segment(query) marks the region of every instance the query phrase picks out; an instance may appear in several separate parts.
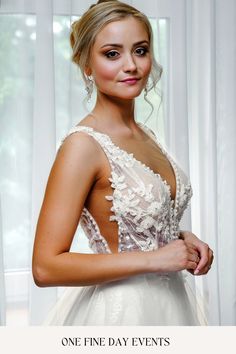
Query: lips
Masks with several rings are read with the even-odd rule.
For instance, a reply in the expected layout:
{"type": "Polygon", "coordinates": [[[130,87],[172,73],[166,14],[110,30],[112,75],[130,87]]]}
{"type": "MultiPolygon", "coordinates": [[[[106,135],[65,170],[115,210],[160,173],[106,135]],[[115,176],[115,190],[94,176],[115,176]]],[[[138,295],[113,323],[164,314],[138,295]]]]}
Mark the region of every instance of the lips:
{"type": "Polygon", "coordinates": [[[134,84],[139,80],[141,79],[134,77],[130,77],[128,78],[127,78],[121,81],[121,82],[132,85],[133,84],[134,84]]]}

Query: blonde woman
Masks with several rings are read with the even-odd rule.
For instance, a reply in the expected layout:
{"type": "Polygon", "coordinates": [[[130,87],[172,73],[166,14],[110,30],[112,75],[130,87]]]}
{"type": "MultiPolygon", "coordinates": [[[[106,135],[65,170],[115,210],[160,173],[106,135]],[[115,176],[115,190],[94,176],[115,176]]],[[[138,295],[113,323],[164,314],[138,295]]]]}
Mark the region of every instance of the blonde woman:
{"type": "Polygon", "coordinates": [[[155,86],[161,75],[162,69],[153,56],[152,30],[147,17],[136,9],[119,1],[98,1],[72,26],[71,39],[73,61],[80,67],[89,96],[96,85],[97,99],[93,110],[74,127],[63,141],[58,152],[50,174],[37,226],[33,258],[33,275],[37,286],[69,286],[45,322],[54,325],[197,325],[201,324],[190,296],[182,272],[186,269],[194,275],[204,275],[209,271],[213,258],[213,251],[192,233],[179,231],[179,223],[192,194],[191,186],[185,174],[163,148],[154,134],[144,125],[137,123],[134,116],[135,98],[155,86]],[[87,235],[91,249],[91,254],[74,253],[69,250],[79,221],[87,235]]]}

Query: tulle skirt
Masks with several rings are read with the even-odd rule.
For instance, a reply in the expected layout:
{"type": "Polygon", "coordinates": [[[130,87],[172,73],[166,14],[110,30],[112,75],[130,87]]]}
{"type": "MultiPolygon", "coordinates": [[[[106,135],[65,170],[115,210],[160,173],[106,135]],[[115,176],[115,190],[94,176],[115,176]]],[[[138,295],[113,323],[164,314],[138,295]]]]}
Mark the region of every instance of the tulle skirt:
{"type": "Polygon", "coordinates": [[[150,273],[131,277],[124,280],[116,281],[93,286],[79,287],[71,287],[66,290],[56,304],[52,309],[43,325],[64,326],[127,326],[190,326],[207,325],[206,321],[189,286],[186,282],[182,272],[178,272],[164,275],[150,273]]]}

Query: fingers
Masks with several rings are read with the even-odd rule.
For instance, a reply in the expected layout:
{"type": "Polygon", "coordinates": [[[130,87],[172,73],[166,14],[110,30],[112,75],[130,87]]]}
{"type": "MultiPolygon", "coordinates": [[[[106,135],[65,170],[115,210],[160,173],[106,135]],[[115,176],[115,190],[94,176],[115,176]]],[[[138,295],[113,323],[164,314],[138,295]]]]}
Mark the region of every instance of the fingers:
{"type": "Polygon", "coordinates": [[[188,263],[186,268],[189,269],[193,270],[192,271],[196,269],[200,260],[199,254],[194,246],[192,247],[188,245],[187,249],[188,251],[188,263]]]}
{"type": "Polygon", "coordinates": [[[200,260],[196,269],[194,273],[195,275],[200,273],[203,269],[204,268],[208,265],[209,259],[209,247],[206,243],[202,243],[200,248],[199,249],[200,256],[200,260]]]}
{"type": "Polygon", "coordinates": [[[197,249],[195,245],[188,243],[187,248],[188,246],[189,258],[190,264],[188,264],[188,269],[186,270],[189,270],[191,274],[198,275],[202,275],[207,274],[211,267],[214,258],[213,253],[213,252],[209,247],[207,244],[203,243],[202,244],[200,249],[197,249]],[[195,263],[195,267],[194,265],[193,263],[195,263]]]}
{"type": "Polygon", "coordinates": [[[199,253],[197,252],[195,248],[193,248],[189,250],[189,265],[188,269],[192,269],[190,270],[195,271],[198,266],[198,265],[200,261],[199,253]]]}
{"type": "Polygon", "coordinates": [[[198,249],[197,248],[194,244],[187,242],[185,242],[186,245],[188,249],[191,253],[198,253],[198,249]]]}
{"type": "Polygon", "coordinates": [[[208,254],[208,261],[206,265],[196,274],[199,275],[203,275],[208,273],[211,268],[211,266],[213,262],[214,258],[213,252],[209,247],[208,254]]]}
{"type": "MultiPolygon", "coordinates": [[[[198,266],[198,264],[200,261],[199,253],[194,245],[190,244],[188,244],[187,247],[188,252],[189,256],[188,257],[189,261],[195,262],[198,266]]],[[[195,266],[194,270],[196,268],[195,266]]]]}
{"type": "Polygon", "coordinates": [[[196,275],[200,275],[207,274],[209,270],[211,267],[214,257],[213,252],[206,243],[196,238],[196,240],[192,237],[193,233],[189,237],[186,233],[185,237],[180,237],[184,242],[187,247],[188,257],[188,265],[186,268],[190,273],[196,275]]]}
{"type": "Polygon", "coordinates": [[[199,274],[199,275],[204,273],[202,272],[206,272],[212,262],[212,251],[206,243],[198,240],[198,242],[189,242],[187,241],[189,249],[189,252],[196,254],[196,251],[200,259],[194,273],[195,275],[199,274]]]}
{"type": "Polygon", "coordinates": [[[186,264],[183,264],[184,269],[190,269],[195,270],[197,267],[200,260],[199,253],[196,247],[196,246],[189,242],[182,241],[182,243],[179,242],[179,244],[183,246],[183,250],[185,254],[185,258],[184,263],[186,264]]]}
{"type": "Polygon", "coordinates": [[[177,247],[179,251],[179,255],[182,257],[181,264],[182,269],[186,269],[191,273],[195,275],[202,275],[208,273],[209,270],[213,261],[213,252],[206,243],[202,242],[202,241],[197,244],[192,243],[192,242],[179,239],[180,240],[175,240],[175,247],[177,247]]]}
{"type": "Polygon", "coordinates": [[[199,255],[196,253],[189,253],[188,260],[194,262],[198,265],[198,264],[200,260],[199,255]]]}
{"type": "Polygon", "coordinates": [[[191,273],[193,274],[195,270],[197,267],[198,263],[193,261],[189,261],[186,269],[191,273]]]}

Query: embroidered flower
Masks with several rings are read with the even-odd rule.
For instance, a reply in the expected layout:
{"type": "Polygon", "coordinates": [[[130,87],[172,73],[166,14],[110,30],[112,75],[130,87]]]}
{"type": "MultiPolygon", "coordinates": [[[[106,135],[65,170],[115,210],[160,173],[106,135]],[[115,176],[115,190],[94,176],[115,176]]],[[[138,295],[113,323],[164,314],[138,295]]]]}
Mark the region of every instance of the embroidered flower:
{"type": "Polygon", "coordinates": [[[144,229],[148,229],[152,227],[155,223],[155,218],[154,220],[151,216],[147,216],[141,223],[140,226],[137,227],[137,231],[140,232],[144,230],[144,229]]]}
{"type": "Polygon", "coordinates": [[[127,186],[125,182],[123,181],[125,181],[125,177],[124,175],[120,175],[120,176],[113,171],[112,173],[112,177],[110,178],[109,179],[110,182],[112,182],[111,185],[111,187],[115,189],[122,190],[126,188],[127,188],[127,186]]]}
{"type": "Polygon", "coordinates": [[[152,192],[153,186],[153,184],[150,184],[146,185],[142,182],[138,187],[134,188],[133,189],[134,192],[140,196],[145,198],[143,199],[148,202],[152,202],[154,200],[154,196],[152,192]]]}
{"type": "Polygon", "coordinates": [[[160,202],[154,201],[156,202],[152,202],[149,206],[148,205],[147,212],[153,216],[153,217],[159,215],[157,214],[161,212],[162,203],[160,202]]]}

